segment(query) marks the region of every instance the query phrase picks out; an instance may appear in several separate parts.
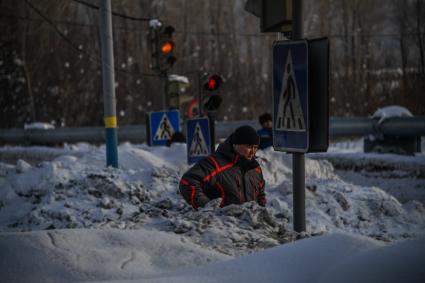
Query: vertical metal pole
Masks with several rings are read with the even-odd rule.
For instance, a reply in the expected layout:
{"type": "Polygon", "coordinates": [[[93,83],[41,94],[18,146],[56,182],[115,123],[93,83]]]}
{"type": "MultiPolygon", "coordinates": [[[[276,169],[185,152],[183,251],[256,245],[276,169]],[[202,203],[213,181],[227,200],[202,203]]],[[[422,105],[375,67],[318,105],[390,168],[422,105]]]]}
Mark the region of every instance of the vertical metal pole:
{"type": "Polygon", "coordinates": [[[111,0],[100,0],[100,34],[101,46],[102,68],[103,93],[104,101],[104,119],[106,134],[106,154],[107,166],[118,167],[117,136],[116,102],[115,97],[114,59],[113,54],[112,18],[111,13],[111,0]]]}
{"type": "Polygon", "coordinates": [[[215,134],[215,114],[208,112],[209,123],[210,131],[210,138],[211,146],[210,144],[211,153],[214,153],[215,149],[215,141],[216,143],[215,134]]]}
{"type": "Polygon", "coordinates": [[[305,153],[292,153],[293,167],[293,216],[294,220],[293,227],[296,232],[301,232],[306,230],[305,217],[305,153]]]}
{"type": "MultiPolygon", "coordinates": [[[[301,232],[306,230],[305,207],[305,153],[293,153],[292,160],[293,158],[293,206],[294,230],[297,232],[301,232]]],[[[302,39],[302,0],[293,0],[293,25],[292,40],[302,39]]]]}
{"type": "Polygon", "coordinates": [[[302,0],[293,0],[292,12],[293,14],[293,23],[292,40],[302,39],[302,0]]]}
{"type": "Polygon", "coordinates": [[[200,119],[203,115],[202,98],[203,100],[202,93],[202,76],[201,71],[198,71],[198,116],[200,119]]]}
{"type": "Polygon", "coordinates": [[[168,77],[167,75],[167,71],[163,71],[161,74],[162,93],[162,106],[164,111],[168,110],[169,105],[167,89],[168,88],[167,81],[168,77]]]}

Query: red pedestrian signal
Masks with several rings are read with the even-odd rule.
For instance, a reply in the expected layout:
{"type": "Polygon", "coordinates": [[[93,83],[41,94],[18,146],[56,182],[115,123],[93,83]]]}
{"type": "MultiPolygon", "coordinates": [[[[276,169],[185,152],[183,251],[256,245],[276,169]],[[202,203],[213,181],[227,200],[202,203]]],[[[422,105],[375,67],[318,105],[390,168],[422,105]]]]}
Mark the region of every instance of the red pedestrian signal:
{"type": "Polygon", "coordinates": [[[222,82],[222,78],[218,75],[210,75],[212,76],[208,76],[205,83],[204,84],[204,89],[208,91],[214,91],[218,90],[222,82]]]}
{"type": "Polygon", "coordinates": [[[223,81],[222,76],[215,74],[211,75],[207,74],[204,74],[202,87],[203,91],[202,106],[202,111],[210,113],[217,111],[222,101],[222,97],[217,93],[223,81]]]}

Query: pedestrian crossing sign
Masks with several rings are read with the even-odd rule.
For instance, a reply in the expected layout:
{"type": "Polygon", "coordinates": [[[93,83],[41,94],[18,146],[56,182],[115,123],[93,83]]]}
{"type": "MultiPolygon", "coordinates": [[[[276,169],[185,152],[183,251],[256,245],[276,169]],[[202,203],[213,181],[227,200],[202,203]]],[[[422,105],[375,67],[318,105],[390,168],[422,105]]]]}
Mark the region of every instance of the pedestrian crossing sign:
{"type": "Polygon", "coordinates": [[[150,112],[148,115],[148,123],[149,127],[147,132],[149,145],[166,145],[168,141],[172,139],[173,134],[180,131],[180,124],[179,111],[174,110],[172,111],[166,111],[150,112]]]}
{"type": "Polygon", "coordinates": [[[309,129],[308,106],[308,44],[306,40],[300,41],[283,41],[275,42],[273,46],[273,75],[272,79],[273,93],[273,145],[275,150],[291,152],[307,152],[309,145],[309,129]]]}
{"type": "Polygon", "coordinates": [[[196,119],[188,119],[186,123],[187,135],[187,156],[188,164],[194,163],[208,156],[211,152],[211,142],[209,126],[209,118],[198,118],[196,119]]]}

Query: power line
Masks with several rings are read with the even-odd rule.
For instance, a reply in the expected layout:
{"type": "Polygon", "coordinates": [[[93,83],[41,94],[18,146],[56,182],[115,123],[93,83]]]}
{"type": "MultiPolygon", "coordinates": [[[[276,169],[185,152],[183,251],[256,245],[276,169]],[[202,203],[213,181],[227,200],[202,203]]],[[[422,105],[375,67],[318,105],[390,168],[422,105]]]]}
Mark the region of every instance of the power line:
{"type": "MultiPolygon", "coordinates": [[[[130,16],[123,14],[111,11],[111,13],[112,15],[126,19],[137,21],[144,21],[144,22],[152,20],[150,19],[152,18],[147,18],[130,16]]],[[[98,10],[99,8],[98,6],[88,3],[84,1],[78,0],[71,0],[73,1],[86,6],[90,8],[98,10]]]]}
{"type": "MultiPolygon", "coordinates": [[[[65,34],[61,32],[55,24],[47,17],[37,8],[28,0],[24,0],[27,5],[33,10],[56,31],[57,34],[64,40],[73,48],[79,52],[81,52],[81,51],[65,34]]],[[[91,58],[91,56],[90,54],[86,54],[90,56],[88,57],[91,58]]]]}
{"type": "MultiPolygon", "coordinates": [[[[257,37],[276,37],[276,33],[235,33],[213,32],[191,31],[184,31],[176,30],[175,33],[178,34],[184,34],[204,36],[218,36],[257,37]]],[[[357,37],[392,37],[397,38],[401,36],[410,36],[425,35],[425,33],[414,33],[409,33],[395,34],[357,34],[353,35],[333,34],[327,35],[327,37],[332,38],[357,37]]],[[[57,25],[67,25],[72,26],[85,27],[90,28],[97,27],[97,25],[93,24],[82,23],[66,21],[50,20],[53,23],[57,25]]],[[[39,19],[21,16],[10,15],[0,14],[0,18],[8,18],[22,20],[27,21],[40,22],[44,22],[44,19],[39,19]]],[[[121,26],[113,26],[113,29],[119,29],[127,31],[146,31],[147,29],[127,27],[121,26]]]]}
{"type": "MultiPolygon", "coordinates": [[[[72,48],[79,52],[81,52],[87,55],[90,61],[94,62],[95,63],[99,66],[102,62],[95,58],[94,59],[93,55],[78,48],[65,34],[61,32],[55,24],[28,0],[24,0],[28,6],[32,9],[50,25],[62,39],[66,41],[72,48]]],[[[147,76],[155,77],[159,77],[159,75],[154,74],[142,73],[138,73],[126,71],[121,70],[115,67],[114,68],[117,72],[126,73],[134,75],[147,76]]],[[[109,64],[107,67],[110,68],[109,64]]]]}
{"type": "MultiPolygon", "coordinates": [[[[226,33],[220,32],[222,33],[195,31],[180,31],[178,30],[174,33],[183,34],[190,34],[204,36],[235,36],[258,37],[265,37],[270,36],[274,37],[277,35],[274,33],[226,33]]],[[[396,34],[398,33],[390,34],[354,34],[356,35],[331,34],[326,37],[332,38],[357,37],[391,37],[410,36],[425,35],[425,33],[415,32],[409,32],[411,33],[406,33],[396,34]]],[[[64,25],[84,27],[92,28],[93,27],[97,27],[97,25],[91,24],[82,23],[65,21],[51,20],[50,21],[58,25],[64,25]]],[[[22,20],[26,21],[43,22],[44,20],[21,16],[10,15],[0,14],[0,18],[8,18],[22,20]]],[[[113,29],[120,29],[128,31],[146,31],[146,29],[128,27],[120,26],[113,26],[113,29]]]]}
{"type": "MultiPolygon", "coordinates": [[[[35,22],[44,22],[44,19],[37,19],[28,17],[11,15],[0,14],[0,18],[4,18],[15,19],[24,21],[35,22]]],[[[51,20],[54,24],[61,25],[77,26],[82,27],[97,27],[97,25],[80,23],[74,22],[61,21],[55,20],[51,20]]]]}
{"type": "MultiPolygon", "coordinates": [[[[175,33],[182,34],[190,34],[204,36],[249,36],[258,37],[271,36],[275,37],[275,34],[255,34],[245,33],[247,34],[239,33],[235,34],[229,33],[210,33],[206,32],[188,31],[175,31],[175,33]]],[[[53,23],[57,25],[64,25],[81,27],[86,28],[84,27],[91,28],[96,27],[99,25],[92,24],[73,22],[68,21],[50,20],[53,23]]],[[[35,22],[45,22],[41,19],[32,18],[24,16],[20,16],[0,14],[0,18],[7,18],[20,20],[24,21],[35,22]]],[[[148,31],[144,28],[135,28],[131,27],[119,26],[114,25],[112,28],[115,29],[120,29],[128,31],[148,31]]]]}
{"type": "MultiPolygon", "coordinates": [[[[85,23],[83,23],[67,21],[52,20],[50,21],[57,25],[74,26],[85,28],[96,28],[99,26],[95,24],[85,23]]],[[[31,22],[44,22],[44,20],[42,19],[31,18],[26,16],[21,16],[0,14],[0,18],[5,18],[14,19],[31,22]]],[[[118,29],[132,31],[145,31],[148,29],[135,28],[123,26],[116,26],[116,25],[111,28],[116,29],[118,29]]]]}

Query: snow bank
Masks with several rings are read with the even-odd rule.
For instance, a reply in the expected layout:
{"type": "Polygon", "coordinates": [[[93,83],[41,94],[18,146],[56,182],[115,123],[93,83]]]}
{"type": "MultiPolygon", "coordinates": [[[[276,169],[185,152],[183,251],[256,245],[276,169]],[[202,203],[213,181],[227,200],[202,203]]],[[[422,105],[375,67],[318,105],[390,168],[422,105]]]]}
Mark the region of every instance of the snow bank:
{"type": "Polygon", "coordinates": [[[218,260],[222,261],[230,258],[228,256],[203,249],[186,241],[178,235],[155,231],[149,231],[142,228],[137,230],[106,230],[85,229],[57,230],[0,234],[0,248],[1,252],[0,265],[1,282],[30,282],[34,283],[63,282],[73,282],[87,280],[101,280],[128,279],[147,276],[165,272],[188,266],[201,265],[218,260]]]}
{"type": "MultiPolygon", "coordinates": [[[[386,282],[421,282],[425,276],[425,271],[421,264],[425,259],[425,239],[423,238],[387,247],[383,247],[378,243],[366,238],[350,235],[336,234],[316,237],[281,246],[251,255],[229,261],[210,264],[202,267],[189,269],[159,276],[152,278],[144,278],[140,280],[132,280],[131,282],[142,282],[158,283],[162,282],[179,283],[204,282],[209,283],[218,282],[222,283],[239,282],[253,283],[260,282],[361,282],[365,283],[386,282]]],[[[129,282],[121,280],[114,282],[119,283],[129,282]]]]}
{"type": "Polygon", "coordinates": [[[125,283],[134,282],[155,283],[228,282],[361,282],[421,282],[425,275],[425,271],[422,265],[425,259],[425,237],[394,244],[388,244],[366,237],[344,233],[334,233],[300,240],[234,259],[210,250],[205,250],[185,241],[184,237],[156,231],[149,231],[142,228],[137,230],[120,230],[74,229],[0,234],[0,247],[2,254],[0,261],[0,273],[4,282],[44,282],[108,282],[125,283]]]}
{"type": "MultiPolygon", "coordinates": [[[[299,237],[292,229],[292,185],[291,156],[271,149],[258,152],[258,159],[262,166],[267,183],[266,190],[268,203],[266,208],[250,203],[219,208],[216,201],[196,212],[183,200],[178,191],[179,178],[188,168],[186,162],[186,145],[174,144],[170,147],[151,147],[126,143],[119,146],[120,169],[105,168],[105,148],[82,146],[81,152],[77,148],[68,149],[77,154],[66,154],[51,160],[32,165],[20,159],[15,165],[1,164],[0,169],[0,230],[5,232],[77,228],[116,229],[147,229],[176,234],[199,246],[232,256],[242,255],[291,241],[299,237]]],[[[422,235],[425,230],[425,211],[422,203],[413,201],[404,204],[377,187],[361,186],[345,182],[339,177],[331,163],[326,160],[306,158],[306,195],[307,235],[317,235],[332,231],[346,231],[385,241],[395,241],[422,235]]]]}

